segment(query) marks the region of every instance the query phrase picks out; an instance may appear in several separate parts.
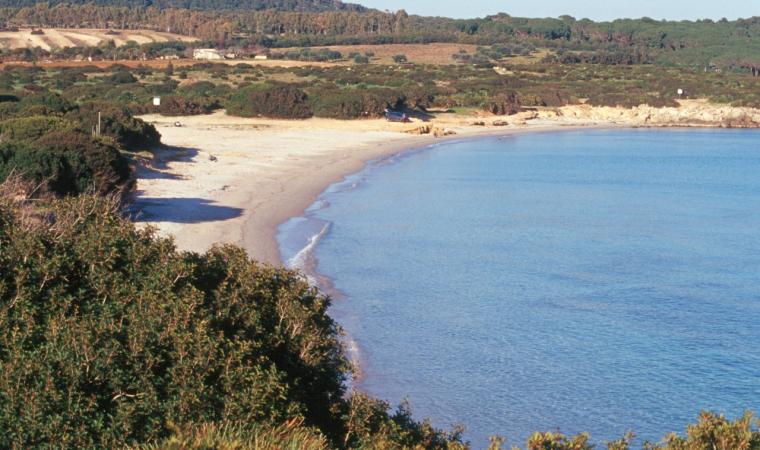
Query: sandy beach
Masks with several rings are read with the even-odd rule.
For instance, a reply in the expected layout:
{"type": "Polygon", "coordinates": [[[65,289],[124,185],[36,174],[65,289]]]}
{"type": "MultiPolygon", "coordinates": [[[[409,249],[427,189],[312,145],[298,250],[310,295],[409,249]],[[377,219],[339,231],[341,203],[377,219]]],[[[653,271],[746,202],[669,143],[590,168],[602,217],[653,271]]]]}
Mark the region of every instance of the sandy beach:
{"type": "Polygon", "coordinates": [[[390,123],[382,119],[344,121],[314,118],[306,120],[251,119],[228,116],[222,111],[209,115],[183,117],[143,116],[144,120],[155,124],[166,147],[155,151],[154,156],[140,164],[134,206],[137,223],[156,226],[161,234],[174,236],[179,249],[203,252],[216,243],[232,243],[244,247],[252,258],[271,264],[281,264],[276,237],[277,227],[289,218],[300,215],[330,185],[359,170],[369,161],[443,141],[489,135],[606,126],[628,127],[647,126],[756,126],[760,121],[760,111],[690,101],[677,108],[651,108],[644,106],[631,109],[575,106],[522,113],[510,117],[442,114],[426,122],[390,123]]]}
{"type": "Polygon", "coordinates": [[[325,119],[299,121],[237,118],[219,112],[211,115],[175,118],[153,115],[142,118],[156,125],[167,148],[159,149],[152,160],[146,160],[138,169],[138,181],[134,207],[137,223],[156,226],[161,234],[174,236],[179,249],[202,252],[216,243],[232,243],[244,247],[252,258],[271,264],[281,264],[276,237],[277,226],[291,217],[299,215],[331,184],[361,169],[369,161],[445,140],[532,130],[549,130],[562,127],[559,121],[537,121],[527,126],[519,115],[508,118],[488,117],[485,125],[472,125],[479,119],[454,116],[429,123],[400,124],[377,120],[342,121],[325,119]],[[442,137],[404,133],[421,126],[433,126],[436,130],[457,133],[442,137]],[[509,120],[510,126],[491,126],[497,120],[509,120]]]}

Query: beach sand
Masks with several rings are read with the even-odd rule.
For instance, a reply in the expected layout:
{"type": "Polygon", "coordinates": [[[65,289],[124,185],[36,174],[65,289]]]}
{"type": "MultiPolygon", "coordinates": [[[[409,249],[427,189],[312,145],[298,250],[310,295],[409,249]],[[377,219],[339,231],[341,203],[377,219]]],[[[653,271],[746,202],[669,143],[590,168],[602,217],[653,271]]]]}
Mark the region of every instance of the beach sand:
{"type": "Polygon", "coordinates": [[[160,234],[173,236],[179,249],[202,252],[216,243],[232,243],[244,247],[253,259],[277,265],[281,263],[276,237],[277,227],[289,218],[299,215],[331,184],[363,168],[368,161],[449,139],[458,139],[490,134],[505,134],[528,130],[547,130],[563,127],[558,121],[525,125],[522,118],[513,116],[509,118],[488,117],[487,126],[473,125],[477,117],[452,116],[429,123],[390,123],[380,119],[347,121],[316,119],[300,121],[236,118],[219,112],[209,115],[175,118],[155,115],[143,116],[144,120],[155,124],[167,148],[157,150],[154,157],[140,165],[133,209],[137,223],[156,226],[160,234]],[[403,133],[406,130],[430,124],[457,134],[440,138],[403,133]],[[494,120],[508,120],[518,125],[491,127],[494,120]]]}
{"type": "Polygon", "coordinates": [[[134,206],[136,222],[156,226],[161,234],[174,236],[179,249],[202,252],[216,243],[232,243],[244,247],[253,259],[276,265],[281,263],[276,237],[277,227],[289,218],[300,215],[331,184],[362,169],[368,161],[446,140],[527,132],[596,127],[760,127],[760,110],[708,103],[703,100],[684,100],[678,108],[652,108],[645,105],[630,109],[574,105],[558,108],[545,108],[504,117],[470,114],[439,113],[427,118],[427,123],[418,118],[408,124],[388,122],[382,119],[344,121],[314,118],[306,120],[251,119],[228,116],[222,111],[207,115],[174,118],[148,114],[143,119],[156,125],[167,148],[157,149],[153,157],[139,166],[134,206]],[[453,133],[442,137],[407,133],[426,126],[438,134],[453,133]]]}

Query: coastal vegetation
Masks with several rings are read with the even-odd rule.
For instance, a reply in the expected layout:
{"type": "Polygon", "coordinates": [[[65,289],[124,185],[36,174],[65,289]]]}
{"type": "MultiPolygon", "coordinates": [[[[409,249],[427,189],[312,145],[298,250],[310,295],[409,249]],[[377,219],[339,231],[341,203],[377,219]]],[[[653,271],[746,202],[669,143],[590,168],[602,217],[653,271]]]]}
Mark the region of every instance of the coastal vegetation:
{"type": "MultiPolygon", "coordinates": [[[[347,390],[344,383],[351,369],[342,352],[338,327],[326,313],[331,300],[317,292],[298,273],[249,261],[243,249],[220,245],[203,254],[179,252],[170,239],[157,237],[151,229],[139,230],[119,213],[118,201],[112,196],[85,195],[44,201],[44,206],[24,195],[31,186],[15,177],[0,185],[0,402],[0,448],[110,448],[126,446],[149,449],[330,449],[466,449],[459,427],[447,432],[413,419],[408,403],[390,411],[388,404],[347,390]]],[[[645,444],[645,448],[663,450],[756,450],[760,448],[759,422],[749,413],[735,420],[705,412],[684,436],[668,435],[660,444],[645,444]]],[[[589,435],[566,436],[559,433],[535,433],[527,443],[528,450],[589,450],[593,447],[589,435]]],[[[606,445],[608,449],[623,450],[631,447],[632,435],[606,445]]],[[[495,436],[490,449],[500,449],[505,441],[495,436]]]]}
{"type": "MultiPolygon", "coordinates": [[[[0,180],[15,175],[36,184],[39,195],[51,194],[58,196],[74,195],[92,191],[104,193],[127,192],[133,182],[126,153],[130,150],[154,148],[160,141],[160,136],[154,127],[132,116],[128,110],[106,102],[90,102],[76,103],[52,90],[46,90],[35,83],[18,90],[18,96],[10,94],[4,96],[5,101],[0,104],[0,180]]],[[[31,70],[20,76],[34,79],[36,71],[31,70]]]]}
{"type": "Polygon", "coordinates": [[[43,68],[36,66],[6,65],[0,73],[0,136],[3,140],[0,155],[0,180],[14,173],[40,185],[41,189],[60,196],[81,193],[91,189],[101,192],[128,191],[132,186],[129,165],[135,151],[149,151],[160,144],[160,136],[154,127],[135,117],[140,114],[197,115],[224,108],[231,115],[293,119],[315,117],[350,119],[381,117],[386,109],[414,111],[423,118],[469,110],[502,115],[538,108],[586,104],[594,106],[676,106],[681,99],[698,98],[736,106],[760,107],[760,79],[743,74],[727,72],[719,73],[659,66],[540,63],[505,65],[495,68],[469,64],[446,66],[404,64],[387,66],[362,64],[346,66],[288,68],[202,63],[173,68],[132,67],[116,64],[103,68],[92,66],[43,68]]]}
{"type": "Polygon", "coordinates": [[[496,100],[512,96],[522,107],[539,107],[581,104],[630,107],[646,104],[653,106],[675,106],[680,99],[698,98],[738,106],[760,107],[760,79],[743,74],[640,65],[557,64],[553,63],[504,64],[495,68],[472,65],[435,66],[431,65],[362,65],[319,67],[312,66],[289,68],[201,63],[166,70],[145,66],[129,67],[116,64],[103,68],[92,66],[43,68],[23,65],[6,65],[0,76],[0,118],[49,113],[78,119],[87,130],[95,124],[96,110],[109,110],[103,131],[128,146],[157,144],[155,132],[131,116],[151,112],[173,115],[201,114],[224,108],[234,114],[297,118],[310,117],[308,109],[319,117],[357,118],[379,116],[386,107],[425,109],[470,108],[490,110],[496,100]],[[268,98],[284,111],[250,110],[266,106],[268,98]],[[161,105],[154,106],[151,99],[161,96],[161,105]]]}
{"type": "Polygon", "coordinates": [[[340,447],[361,447],[378,439],[394,446],[421,444],[429,448],[444,448],[460,438],[414,421],[405,407],[389,414],[387,405],[359,394],[347,395],[344,382],[350,371],[339,344],[337,326],[325,312],[331,302],[307,284],[297,273],[254,263],[241,248],[219,246],[204,254],[177,252],[171,240],[156,237],[152,230],[137,231],[134,224],[118,215],[118,202],[111,196],[86,195],[47,202],[43,208],[36,202],[18,200],[25,187],[23,182],[13,178],[4,184],[0,210],[0,427],[0,448],[108,448],[160,441],[175,432],[214,433],[236,427],[238,433],[256,433],[259,428],[280,437],[273,429],[280,426],[293,439],[310,439],[340,447]]]}

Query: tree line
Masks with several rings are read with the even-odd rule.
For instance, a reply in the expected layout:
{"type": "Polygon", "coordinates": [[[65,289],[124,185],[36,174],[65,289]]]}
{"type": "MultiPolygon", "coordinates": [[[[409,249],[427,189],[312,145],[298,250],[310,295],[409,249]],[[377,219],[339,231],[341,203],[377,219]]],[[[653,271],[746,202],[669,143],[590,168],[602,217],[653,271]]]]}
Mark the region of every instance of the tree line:
{"type": "Polygon", "coordinates": [[[162,9],[226,10],[261,10],[270,9],[284,11],[310,11],[314,12],[343,10],[364,11],[368,9],[358,4],[344,3],[339,0],[48,0],[44,2],[39,2],[32,0],[0,0],[0,8],[15,8],[32,7],[40,3],[44,3],[50,6],[55,6],[63,4],[72,4],[77,5],[94,4],[100,6],[110,6],[136,8],[154,7],[162,9]]]}
{"type": "Polygon", "coordinates": [[[123,5],[119,2],[87,3],[40,3],[26,7],[24,2],[5,2],[6,7],[0,10],[0,20],[8,26],[117,28],[124,29],[145,28],[194,36],[216,45],[251,44],[274,47],[361,43],[453,42],[486,45],[512,43],[526,43],[549,48],[591,52],[624,50],[632,54],[647,54],[654,63],[701,66],[715,63],[735,67],[760,66],[760,18],[712,21],[708,19],[690,22],[660,21],[647,18],[598,22],[566,16],[542,19],[521,18],[500,14],[477,19],[456,19],[409,15],[403,10],[392,13],[350,7],[345,4],[322,0],[314,2],[294,0],[275,4],[255,4],[237,3],[215,7],[213,2],[176,8],[174,3],[137,7],[123,5]],[[226,9],[236,5],[242,9],[233,12],[226,9]]]}

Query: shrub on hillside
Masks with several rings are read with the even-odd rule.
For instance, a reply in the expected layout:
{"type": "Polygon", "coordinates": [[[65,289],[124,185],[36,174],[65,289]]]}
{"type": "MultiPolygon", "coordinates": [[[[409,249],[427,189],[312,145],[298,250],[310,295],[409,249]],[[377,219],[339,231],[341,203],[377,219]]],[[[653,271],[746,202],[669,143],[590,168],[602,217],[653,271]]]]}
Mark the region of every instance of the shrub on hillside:
{"type": "Polygon", "coordinates": [[[315,89],[311,95],[310,102],[315,115],[321,117],[340,119],[351,119],[367,117],[381,117],[387,107],[398,111],[405,107],[406,96],[395,90],[384,88],[344,89],[315,89]]]}
{"type": "Polygon", "coordinates": [[[231,96],[226,105],[229,114],[247,117],[266,117],[292,119],[301,119],[311,117],[313,113],[309,105],[307,94],[300,88],[290,85],[253,84],[239,90],[231,96]]]}
{"type": "Polygon", "coordinates": [[[22,98],[19,103],[20,112],[29,115],[44,113],[51,114],[63,114],[73,109],[74,105],[57,93],[49,92],[41,92],[28,95],[22,98]],[[34,110],[34,113],[28,112],[34,110]]]}
{"type": "Polygon", "coordinates": [[[147,108],[149,111],[171,116],[192,115],[208,114],[219,106],[216,101],[205,99],[197,100],[174,95],[170,96],[162,97],[160,106],[147,108]]]}
{"type": "Polygon", "coordinates": [[[112,103],[98,102],[90,102],[82,104],[75,110],[68,113],[65,118],[79,124],[81,129],[88,131],[97,125],[99,112],[101,117],[101,134],[112,138],[124,148],[132,150],[143,150],[155,147],[160,144],[160,135],[153,125],[131,115],[129,109],[114,107],[112,103]]]}
{"type": "Polygon", "coordinates": [[[133,450],[201,450],[282,450],[286,449],[299,450],[330,450],[331,446],[325,437],[316,430],[303,426],[297,419],[278,426],[272,426],[253,423],[240,423],[204,424],[183,429],[177,429],[172,436],[164,440],[139,446],[133,450]]]}
{"type": "Polygon", "coordinates": [[[19,110],[17,102],[0,102],[0,120],[4,120],[18,116],[17,115],[19,110]]]}
{"type": "Polygon", "coordinates": [[[56,129],[48,132],[37,139],[33,139],[4,142],[0,148],[0,180],[5,180],[8,176],[15,174],[41,187],[43,192],[48,192],[58,196],[72,195],[90,191],[105,193],[120,191],[130,186],[130,170],[128,164],[114,144],[75,130],[56,129]]]}
{"type": "Polygon", "coordinates": [[[244,250],[230,246],[217,247],[204,254],[177,252],[171,240],[154,237],[152,230],[140,230],[119,215],[111,198],[86,195],[54,201],[41,212],[15,200],[19,189],[0,187],[0,245],[0,392],[0,448],[56,447],[61,448],[112,448],[154,442],[150,448],[179,448],[222,448],[227,439],[239,442],[233,448],[246,448],[243,442],[273,443],[271,450],[290,442],[321,448],[327,437],[331,448],[373,443],[373,433],[388,448],[444,442],[447,435],[426,425],[412,421],[408,413],[388,415],[387,404],[363,397],[344,398],[344,379],[349,369],[339,346],[337,327],[326,312],[330,303],[295,272],[250,262],[244,250]]]}
{"type": "Polygon", "coordinates": [[[48,133],[55,130],[75,130],[77,125],[73,122],[57,116],[30,116],[9,119],[0,122],[0,138],[3,142],[36,140],[48,133]]]}
{"type": "Polygon", "coordinates": [[[73,448],[113,448],[167,436],[173,424],[184,425],[225,420],[231,421],[280,423],[299,415],[324,430],[339,429],[339,407],[342,401],[344,360],[340,352],[335,324],[325,313],[329,303],[295,273],[251,263],[242,249],[221,246],[204,255],[178,253],[170,241],[154,238],[151,231],[136,231],[131,223],[118,217],[103,198],[87,196],[54,203],[46,215],[49,226],[27,228],[4,207],[0,212],[0,242],[4,251],[0,252],[0,349],[0,448],[27,448],[45,445],[73,448]]]}
{"type": "Polygon", "coordinates": [[[398,64],[407,63],[408,61],[407,56],[403,54],[398,54],[393,56],[393,61],[398,64]]]}
{"type": "Polygon", "coordinates": [[[414,83],[407,83],[401,87],[406,104],[410,107],[425,110],[433,105],[436,95],[439,91],[435,84],[429,81],[420,84],[414,83]]]}
{"type": "Polygon", "coordinates": [[[138,80],[132,73],[127,70],[118,70],[106,78],[106,80],[112,83],[117,84],[123,84],[136,83],[138,80]]]}

